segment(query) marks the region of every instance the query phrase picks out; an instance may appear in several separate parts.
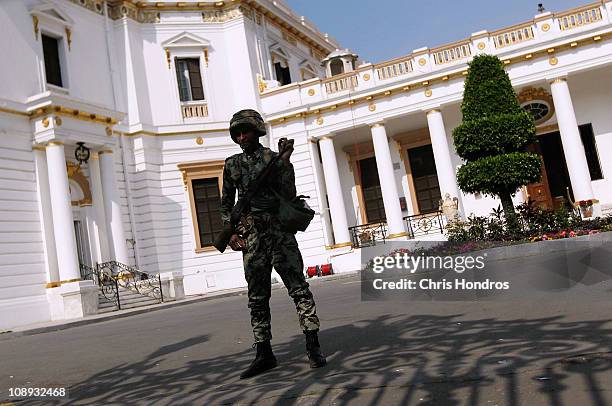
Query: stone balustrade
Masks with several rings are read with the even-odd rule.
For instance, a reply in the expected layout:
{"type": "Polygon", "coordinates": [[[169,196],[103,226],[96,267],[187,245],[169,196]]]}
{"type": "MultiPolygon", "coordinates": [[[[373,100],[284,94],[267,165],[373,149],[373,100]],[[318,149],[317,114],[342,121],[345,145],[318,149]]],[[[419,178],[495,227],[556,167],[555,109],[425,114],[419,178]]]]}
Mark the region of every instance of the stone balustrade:
{"type": "Polygon", "coordinates": [[[446,64],[460,60],[468,58],[472,55],[469,41],[466,41],[461,43],[435,49],[430,52],[436,65],[441,65],[446,64]]]}
{"type": "Polygon", "coordinates": [[[347,90],[354,90],[358,85],[358,79],[356,74],[350,74],[346,75],[340,75],[330,78],[324,80],[325,88],[327,94],[332,94],[347,90]]]}
{"type": "Polygon", "coordinates": [[[203,118],[208,116],[208,108],[206,103],[193,103],[189,102],[187,103],[183,103],[181,107],[182,113],[183,118],[203,118]]]}
{"type": "Polygon", "coordinates": [[[376,68],[376,72],[378,79],[383,80],[393,78],[407,74],[413,71],[411,58],[402,58],[398,61],[391,61],[386,64],[379,64],[376,68]]]}
{"type": "Polygon", "coordinates": [[[596,5],[588,6],[569,12],[563,13],[557,16],[558,25],[561,30],[568,30],[597,22],[602,20],[602,13],[599,4],[596,5]]]}
{"type": "Polygon", "coordinates": [[[530,23],[526,25],[524,24],[513,28],[500,31],[493,32],[490,36],[493,40],[495,48],[501,48],[520,43],[534,39],[534,26],[530,23]]]}

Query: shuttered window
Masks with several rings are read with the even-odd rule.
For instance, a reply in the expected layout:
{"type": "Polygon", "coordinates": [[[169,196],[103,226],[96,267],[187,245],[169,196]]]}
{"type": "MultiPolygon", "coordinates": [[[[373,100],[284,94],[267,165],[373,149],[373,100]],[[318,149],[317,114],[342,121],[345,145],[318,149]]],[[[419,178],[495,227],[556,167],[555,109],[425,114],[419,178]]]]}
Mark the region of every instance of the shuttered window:
{"type": "Polygon", "coordinates": [[[200,68],[200,62],[199,58],[176,58],[175,62],[180,98],[181,101],[192,101],[203,100],[205,99],[200,68]]]}
{"type": "Polygon", "coordinates": [[[219,184],[219,177],[210,178],[196,179],[192,180],[192,186],[198,229],[200,240],[200,248],[212,246],[216,235],[222,230],[223,226],[221,218],[220,208],[221,202],[219,184]]]}

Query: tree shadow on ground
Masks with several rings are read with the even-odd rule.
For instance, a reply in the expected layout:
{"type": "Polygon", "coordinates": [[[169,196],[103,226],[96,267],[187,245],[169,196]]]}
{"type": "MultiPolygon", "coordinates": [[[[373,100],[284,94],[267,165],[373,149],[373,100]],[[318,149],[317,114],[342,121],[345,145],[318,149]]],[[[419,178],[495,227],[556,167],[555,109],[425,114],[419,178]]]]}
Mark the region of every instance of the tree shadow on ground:
{"type": "MultiPolygon", "coordinates": [[[[369,389],[370,393],[367,404],[378,405],[387,391],[392,390],[401,397],[397,404],[409,404],[418,400],[414,398],[416,389],[427,392],[419,404],[480,404],[481,391],[495,380],[503,382],[505,404],[518,405],[518,372],[537,382],[539,392],[545,394],[552,406],[564,404],[561,400],[569,388],[566,383],[569,377],[578,374],[591,388],[598,389],[596,374],[612,369],[610,320],[564,322],[562,316],[540,318],[503,320],[492,318],[467,319],[457,314],[445,316],[418,315],[385,316],[363,320],[321,331],[321,339],[330,364],[325,368],[311,371],[307,366],[303,349],[303,337],[297,336],[287,342],[273,345],[280,364],[278,368],[249,380],[238,380],[239,373],[248,365],[254,354],[251,350],[204,359],[187,361],[180,368],[162,369],[158,366],[173,352],[208,341],[206,335],[162,347],[138,363],[127,363],[98,373],[69,388],[70,405],[147,404],[223,404],[264,402],[268,404],[283,405],[297,403],[300,396],[307,396],[316,405],[334,391],[341,391],[335,399],[338,404],[355,403],[360,390],[369,389]],[[469,394],[467,399],[459,397],[458,391],[469,394]],[[600,354],[582,357],[577,355],[590,353],[600,354]]],[[[603,404],[596,390],[591,395],[593,404],[603,404]]]]}

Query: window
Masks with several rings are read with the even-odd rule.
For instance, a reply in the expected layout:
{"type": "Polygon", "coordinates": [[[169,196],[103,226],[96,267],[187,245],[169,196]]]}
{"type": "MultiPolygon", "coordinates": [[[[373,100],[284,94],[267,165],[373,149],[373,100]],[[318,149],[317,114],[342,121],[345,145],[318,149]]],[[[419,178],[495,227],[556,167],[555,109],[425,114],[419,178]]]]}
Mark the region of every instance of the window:
{"type": "Polygon", "coordinates": [[[195,245],[195,252],[197,253],[214,250],[212,246],[215,238],[222,229],[222,223],[220,211],[221,205],[221,196],[222,174],[224,165],[224,161],[214,161],[212,162],[196,162],[179,164],[178,167],[182,174],[183,179],[186,191],[188,192],[193,224],[195,245]]]}
{"type": "Polygon", "coordinates": [[[366,214],[368,223],[383,221],[386,219],[382,194],[375,156],[371,158],[360,159],[358,164],[360,169],[361,179],[361,184],[366,214]]]}
{"type": "Polygon", "coordinates": [[[63,88],[60,62],[59,49],[59,39],[43,34],[41,36],[42,40],[45,69],[47,83],[61,87],[63,88]]]}
{"type": "Polygon", "coordinates": [[[579,125],[579,130],[583,145],[589,170],[590,174],[591,180],[596,180],[603,179],[603,176],[598,155],[592,124],[579,125]]]}
{"type": "Polygon", "coordinates": [[[281,62],[277,62],[274,64],[276,76],[277,81],[279,81],[281,86],[286,85],[291,83],[291,80],[289,68],[286,63],[284,67],[283,68],[283,64],[281,62]]]}
{"type": "Polygon", "coordinates": [[[333,76],[344,73],[343,61],[339,59],[334,59],[336,60],[331,61],[330,65],[331,75],[333,76]]]}
{"type": "Polygon", "coordinates": [[[221,218],[220,208],[221,200],[219,184],[219,178],[209,178],[197,179],[192,181],[193,195],[199,232],[200,247],[202,248],[213,245],[216,235],[222,230],[223,226],[221,218]]]}
{"type": "Polygon", "coordinates": [[[424,145],[424,146],[408,149],[408,156],[419,212],[422,214],[437,211],[439,206],[439,202],[441,198],[432,146],[430,145],[424,145]]]}
{"type": "Polygon", "coordinates": [[[190,101],[204,100],[204,96],[200,66],[200,62],[199,58],[176,58],[175,62],[180,98],[181,102],[190,101]]]}

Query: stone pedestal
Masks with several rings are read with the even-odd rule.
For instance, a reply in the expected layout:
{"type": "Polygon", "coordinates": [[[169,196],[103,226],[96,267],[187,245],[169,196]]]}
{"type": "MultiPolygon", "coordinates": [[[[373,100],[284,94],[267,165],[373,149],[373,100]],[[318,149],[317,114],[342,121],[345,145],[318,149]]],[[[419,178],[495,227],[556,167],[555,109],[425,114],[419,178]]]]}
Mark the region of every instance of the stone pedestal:
{"type": "Polygon", "coordinates": [[[98,287],[90,280],[86,280],[84,281],[80,281],[62,284],[59,288],[59,294],[62,298],[64,310],[63,315],[63,319],[78,318],[90,315],[96,314],[98,310],[98,287]]]}
{"type": "Polygon", "coordinates": [[[183,280],[184,277],[181,271],[171,272],[161,273],[161,287],[164,301],[171,301],[184,299],[185,295],[183,280]]]}

